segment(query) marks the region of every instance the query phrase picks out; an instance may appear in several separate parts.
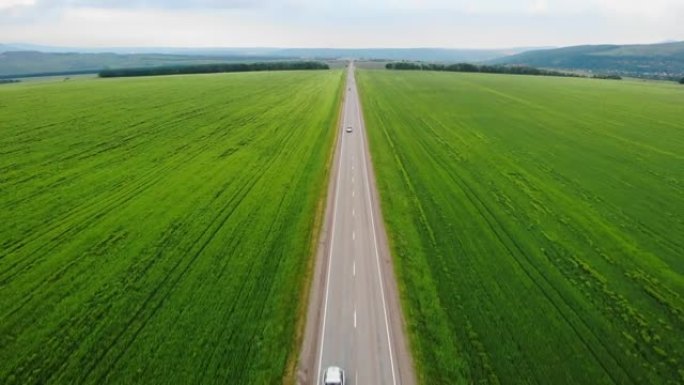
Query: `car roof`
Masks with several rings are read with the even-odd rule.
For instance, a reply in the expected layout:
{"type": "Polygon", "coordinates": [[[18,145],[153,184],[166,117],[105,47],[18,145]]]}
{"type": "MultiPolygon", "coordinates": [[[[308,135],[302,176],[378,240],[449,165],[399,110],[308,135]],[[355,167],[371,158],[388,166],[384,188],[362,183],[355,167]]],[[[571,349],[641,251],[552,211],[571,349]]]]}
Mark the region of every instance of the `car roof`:
{"type": "Polygon", "coordinates": [[[333,366],[326,368],[325,376],[325,380],[328,381],[341,381],[342,374],[342,370],[338,367],[333,366]]]}

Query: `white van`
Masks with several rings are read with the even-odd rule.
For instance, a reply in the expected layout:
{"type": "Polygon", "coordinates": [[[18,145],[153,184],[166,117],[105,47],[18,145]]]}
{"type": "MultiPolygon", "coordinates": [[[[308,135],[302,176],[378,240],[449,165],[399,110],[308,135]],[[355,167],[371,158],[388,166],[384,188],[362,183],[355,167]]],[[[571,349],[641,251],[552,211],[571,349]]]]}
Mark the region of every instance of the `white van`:
{"type": "Polygon", "coordinates": [[[326,369],[323,376],[323,385],[345,385],[345,381],[344,372],[341,368],[335,366],[331,366],[326,369]]]}

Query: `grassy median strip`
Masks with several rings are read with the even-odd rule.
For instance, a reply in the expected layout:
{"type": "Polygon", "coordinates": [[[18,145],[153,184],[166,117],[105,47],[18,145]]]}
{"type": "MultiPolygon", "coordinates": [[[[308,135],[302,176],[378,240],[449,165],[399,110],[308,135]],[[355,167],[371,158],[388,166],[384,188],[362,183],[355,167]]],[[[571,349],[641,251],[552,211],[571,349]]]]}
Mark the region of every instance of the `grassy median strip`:
{"type": "Polygon", "coordinates": [[[684,94],[674,85],[626,81],[622,83],[584,79],[366,70],[358,73],[371,148],[419,378],[423,384],[503,384],[526,383],[571,384],[675,384],[684,382],[684,221],[684,94]]]}
{"type": "Polygon", "coordinates": [[[332,149],[342,76],[340,71],[294,72],[258,73],[83,81],[18,85],[0,89],[0,376],[5,384],[62,383],[214,383],[247,384],[280,382],[294,343],[297,312],[310,249],[316,210],[325,182],[327,160],[332,149]]]}

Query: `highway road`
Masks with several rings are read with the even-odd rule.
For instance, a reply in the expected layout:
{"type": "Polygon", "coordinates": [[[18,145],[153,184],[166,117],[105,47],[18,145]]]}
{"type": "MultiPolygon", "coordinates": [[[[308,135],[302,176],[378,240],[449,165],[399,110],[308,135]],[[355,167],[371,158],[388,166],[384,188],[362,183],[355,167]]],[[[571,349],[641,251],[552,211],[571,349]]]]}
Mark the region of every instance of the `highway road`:
{"type": "Polygon", "coordinates": [[[397,289],[387,245],[387,240],[380,211],[361,110],[354,75],[353,61],[348,68],[339,139],[333,164],[325,223],[319,248],[303,346],[299,367],[298,384],[320,384],[323,370],[330,365],[338,366],[345,370],[348,385],[379,384],[403,385],[416,383],[404,333],[397,289]],[[353,132],[346,132],[349,126],[353,132]]]}

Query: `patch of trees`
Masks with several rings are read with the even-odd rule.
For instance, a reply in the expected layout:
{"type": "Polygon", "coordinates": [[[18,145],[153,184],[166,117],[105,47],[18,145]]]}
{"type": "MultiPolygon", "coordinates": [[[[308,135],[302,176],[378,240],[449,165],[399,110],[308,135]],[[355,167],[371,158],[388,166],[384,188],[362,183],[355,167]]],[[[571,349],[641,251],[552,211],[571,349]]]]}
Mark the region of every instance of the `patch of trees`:
{"type": "Polygon", "coordinates": [[[17,79],[0,79],[0,84],[7,84],[14,83],[18,83],[21,81],[17,79]]]}
{"type": "Polygon", "coordinates": [[[523,75],[549,76],[572,77],[583,77],[582,75],[557,71],[540,69],[532,67],[522,66],[488,65],[478,65],[467,63],[446,64],[424,63],[402,62],[386,63],[386,69],[395,70],[420,70],[437,71],[460,72],[485,73],[510,74],[523,75]]]}
{"type": "Polygon", "coordinates": [[[68,71],[46,72],[41,72],[26,74],[2,75],[0,75],[0,79],[9,79],[15,77],[29,78],[40,77],[66,76],[74,75],[78,75],[95,74],[99,72],[96,70],[79,70],[75,71],[68,71]]]}
{"type": "Polygon", "coordinates": [[[591,76],[593,77],[591,78],[599,79],[618,80],[622,80],[622,77],[618,75],[614,74],[595,74],[591,76]]]}
{"type": "Polygon", "coordinates": [[[684,84],[684,77],[679,80],[679,84],[684,84]]]}
{"type": "Polygon", "coordinates": [[[99,76],[105,78],[118,77],[153,76],[168,75],[197,74],[235,72],[266,71],[291,70],[325,70],[329,69],[328,64],[314,61],[282,61],[280,62],[231,63],[206,64],[196,65],[164,66],[139,68],[106,69],[99,72],[99,76]]]}

